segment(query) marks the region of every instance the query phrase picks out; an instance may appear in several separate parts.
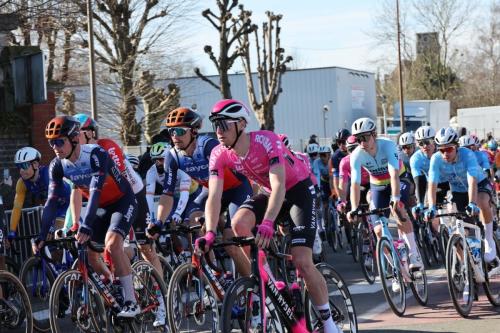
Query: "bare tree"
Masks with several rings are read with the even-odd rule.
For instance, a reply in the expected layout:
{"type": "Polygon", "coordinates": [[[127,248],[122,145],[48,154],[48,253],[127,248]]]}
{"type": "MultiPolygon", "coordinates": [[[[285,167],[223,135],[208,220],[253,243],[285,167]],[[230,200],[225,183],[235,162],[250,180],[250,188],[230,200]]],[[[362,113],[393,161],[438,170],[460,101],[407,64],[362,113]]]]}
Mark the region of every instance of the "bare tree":
{"type": "MultiPolygon", "coordinates": [[[[93,11],[93,15],[95,27],[94,36],[97,42],[96,50],[97,60],[105,64],[118,83],[121,99],[121,103],[117,111],[121,121],[120,137],[124,145],[140,145],[141,133],[141,124],[136,118],[136,106],[137,100],[134,87],[139,58],[148,54],[151,50],[166,46],[166,38],[171,36],[188,9],[192,6],[193,1],[159,0],[131,0],[127,1],[107,0],[99,0],[95,2],[97,9],[93,11]]],[[[79,4],[82,12],[86,12],[85,2],[73,0],[79,4]]]]}
{"type": "Polygon", "coordinates": [[[250,50],[250,34],[244,34],[239,39],[240,49],[243,54],[241,57],[244,68],[247,85],[247,90],[250,102],[253,109],[261,126],[261,129],[274,130],[274,107],[282,90],[281,87],[281,79],[286,70],[286,64],[294,59],[290,56],[285,57],[285,50],[281,47],[280,38],[281,29],[279,24],[282,17],[280,14],[276,15],[273,12],[266,11],[267,21],[262,24],[262,36],[260,41],[257,25],[253,26],[254,44],[256,50],[257,70],[257,79],[259,87],[259,97],[257,97],[255,86],[252,78],[250,50]]]}
{"type": "Polygon", "coordinates": [[[219,33],[219,54],[216,56],[211,45],[204,45],[204,52],[207,54],[219,73],[219,81],[217,84],[201,73],[200,68],[195,68],[195,72],[198,77],[207,82],[216,89],[220,91],[222,98],[228,99],[232,98],[228,73],[229,69],[233,66],[235,60],[243,54],[241,50],[232,46],[241,37],[251,33],[253,27],[251,23],[251,11],[245,10],[242,4],[238,6],[238,0],[216,0],[219,11],[217,15],[208,8],[201,13],[219,33]],[[237,6],[240,12],[237,16],[233,16],[232,12],[237,6]]]}

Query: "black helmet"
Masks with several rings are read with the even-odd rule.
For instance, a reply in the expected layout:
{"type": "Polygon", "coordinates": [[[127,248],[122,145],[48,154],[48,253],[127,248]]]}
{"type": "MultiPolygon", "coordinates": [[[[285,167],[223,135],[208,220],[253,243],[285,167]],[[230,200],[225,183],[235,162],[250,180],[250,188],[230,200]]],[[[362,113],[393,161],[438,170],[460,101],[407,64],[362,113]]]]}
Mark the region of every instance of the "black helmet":
{"type": "Polygon", "coordinates": [[[335,139],[336,141],[341,140],[347,140],[347,139],[351,134],[349,130],[344,128],[340,128],[335,135],[335,139]]]}

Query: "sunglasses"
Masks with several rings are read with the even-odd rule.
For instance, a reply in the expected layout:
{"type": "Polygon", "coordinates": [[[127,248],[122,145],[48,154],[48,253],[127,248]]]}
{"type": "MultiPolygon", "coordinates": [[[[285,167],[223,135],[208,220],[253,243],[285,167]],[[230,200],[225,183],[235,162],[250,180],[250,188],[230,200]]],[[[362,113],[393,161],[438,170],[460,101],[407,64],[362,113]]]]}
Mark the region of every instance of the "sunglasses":
{"type": "Polygon", "coordinates": [[[419,140],[418,142],[418,146],[423,147],[427,145],[429,145],[434,144],[434,143],[433,139],[422,139],[424,140],[419,140]]]}
{"type": "Polygon", "coordinates": [[[309,157],[314,157],[318,156],[318,153],[309,153],[309,155],[308,153],[309,157]]]}
{"type": "Polygon", "coordinates": [[[350,154],[351,153],[358,147],[356,146],[351,146],[353,147],[348,147],[347,150],[350,154]]]}
{"type": "Polygon", "coordinates": [[[213,120],[212,125],[215,133],[219,128],[222,132],[226,132],[229,128],[229,125],[232,123],[236,123],[240,120],[231,120],[219,119],[214,121],[213,120]]]}
{"type": "Polygon", "coordinates": [[[359,143],[364,142],[368,142],[372,135],[370,132],[369,134],[365,134],[357,136],[356,137],[356,138],[359,143]]]}
{"type": "Polygon", "coordinates": [[[413,145],[406,145],[402,146],[402,149],[404,150],[413,148],[413,145]]]}
{"type": "Polygon", "coordinates": [[[16,167],[19,169],[26,170],[30,168],[31,166],[31,162],[23,162],[19,163],[15,163],[16,167]]]}
{"type": "Polygon", "coordinates": [[[56,139],[52,139],[48,140],[48,142],[51,148],[59,147],[59,148],[63,146],[65,144],[65,140],[62,138],[58,138],[56,139]]]}
{"type": "Polygon", "coordinates": [[[168,128],[168,132],[170,136],[174,136],[174,133],[177,137],[185,135],[189,129],[190,128],[174,127],[172,128],[168,128]]]}
{"type": "Polygon", "coordinates": [[[448,153],[454,152],[453,151],[455,150],[455,146],[448,146],[450,147],[445,147],[437,149],[443,154],[448,153]]]}
{"type": "Polygon", "coordinates": [[[327,153],[320,153],[319,156],[322,157],[328,157],[329,154],[327,153]]]}
{"type": "Polygon", "coordinates": [[[335,142],[339,145],[345,145],[346,144],[346,140],[338,140],[335,142]]]}

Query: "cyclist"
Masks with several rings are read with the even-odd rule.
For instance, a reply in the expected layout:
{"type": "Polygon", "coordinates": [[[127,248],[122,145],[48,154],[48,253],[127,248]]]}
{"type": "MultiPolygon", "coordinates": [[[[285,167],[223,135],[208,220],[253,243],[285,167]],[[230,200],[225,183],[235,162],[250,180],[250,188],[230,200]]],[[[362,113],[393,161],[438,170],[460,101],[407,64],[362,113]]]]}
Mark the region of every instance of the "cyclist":
{"type": "Polygon", "coordinates": [[[140,308],[135,299],[130,262],[124,252],[123,245],[125,239],[135,218],[137,209],[137,203],[129,182],[123,178],[116,165],[106,151],[100,146],[93,144],[80,145],[79,140],[79,123],[75,118],[67,116],[59,116],[52,119],[46,126],[45,135],[56,156],[49,165],[49,192],[42,216],[42,226],[41,231],[33,246],[34,253],[39,251],[43,245],[56,214],[57,202],[64,192],[64,176],[72,181],[75,188],[79,189],[88,200],[88,205],[82,222],[75,237],[79,243],[86,243],[89,239],[99,242],[104,243],[112,258],[115,266],[115,273],[119,278],[123,288],[124,304],[118,317],[133,317],[140,312],[140,308]],[[96,214],[99,207],[105,214],[96,214]]]}
{"type": "MultiPolygon", "coordinates": [[[[351,182],[350,195],[352,208],[348,215],[350,222],[355,219],[354,214],[357,210],[360,199],[361,167],[364,167],[370,175],[370,184],[371,202],[374,208],[385,208],[390,206],[393,213],[397,218],[398,228],[409,248],[409,266],[410,270],[418,270],[423,267],[422,262],[416,243],[412,224],[407,215],[405,208],[409,199],[409,184],[399,177],[405,173],[404,165],[398,157],[396,144],[389,140],[377,138],[375,122],[369,118],[359,118],[352,125],[352,132],[356,137],[360,145],[355,149],[350,158],[351,170],[351,182]]],[[[375,229],[376,236],[380,238],[382,229],[379,224],[375,229]]],[[[393,279],[393,290],[398,290],[399,286],[397,281],[393,279]]]]}
{"type": "Polygon", "coordinates": [[[322,204],[328,206],[328,199],[331,194],[331,190],[329,180],[329,167],[328,167],[331,154],[330,146],[321,146],[319,150],[319,159],[315,160],[312,166],[312,169],[318,183],[321,195],[321,201],[324,203],[322,204]]]}
{"type": "MultiPolygon", "coordinates": [[[[156,237],[157,231],[171,213],[173,205],[173,197],[177,180],[177,171],[181,170],[185,172],[201,186],[208,187],[209,175],[209,161],[210,155],[219,142],[211,137],[198,135],[202,120],[198,113],[186,107],[180,107],[170,112],[166,118],[166,126],[175,146],[165,156],[165,170],[166,174],[162,194],[159,201],[157,219],[154,224],[150,224],[149,233],[152,237],[156,237]]],[[[230,212],[224,226],[223,235],[225,239],[234,236],[231,227],[231,220],[238,207],[249,197],[253,194],[252,188],[247,178],[241,174],[226,169],[223,175],[225,179],[222,200],[222,207],[230,212]]],[[[202,215],[205,207],[207,192],[203,190],[199,195],[186,209],[186,214],[189,218],[191,224],[195,223],[195,218],[202,215]]],[[[238,249],[233,246],[226,247],[226,251],[229,255],[238,249]]],[[[236,266],[241,265],[240,261],[235,263],[236,266]]]]}
{"type": "MultiPolygon", "coordinates": [[[[423,212],[425,205],[425,197],[427,189],[428,177],[431,157],[436,151],[436,147],[434,142],[435,130],[429,126],[420,126],[415,133],[415,137],[419,150],[412,155],[410,159],[411,173],[415,184],[415,188],[417,203],[412,209],[412,214],[416,217],[423,212]]],[[[439,204],[444,203],[448,192],[450,188],[449,183],[446,181],[438,183],[437,202],[439,204]]],[[[432,226],[435,233],[439,232],[439,219],[433,219],[432,226]]]]}
{"type": "Polygon", "coordinates": [[[490,164],[495,164],[496,157],[498,145],[496,141],[492,138],[487,142],[486,148],[484,151],[487,153],[490,164]]]}
{"type": "Polygon", "coordinates": [[[436,133],[435,140],[439,153],[434,154],[431,159],[430,164],[428,192],[429,203],[429,207],[424,216],[428,219],[432,218],[436,212],[436,188],[438,183],[444,181],[449,181],[453,197],[452,201],[455,202],[458,211],[466,212],[470,215],[477,215],[481,212],[481,220],[485,227],[485,247],[484,258],[487,263],[493,261],[496,257],[496,247],[493,238],[493,219],[490,204],[492,193],[491,185],[485,173],[479,165],[475,156],[470,150],[463,147],[458,147],[458,134],[450,127],[443,127],[436,133]]]}
{"type": "MultiPolygon", "coordinates": [[[[289,214],[294,225],[291,229],[291,253],[296,267],[304,279],[313,303],[318,310],[326,332],[339,332],[332,319],[325,280],[313,264],[312,255],[312,248],[316,232],[316,224],[315,191],[305,164],[284,148],[277,135],[269,131],[245,132],[245,128],[250,119],[250,112],[241,102],[234,100],[222,100],[215,104],[209,118],[221,144],[213,150],[210,159],[209,195],[206,207],[206,233],[203,238],[206,244],[205,251],[214,243],[217,221],[220,211],[220,200],[225,181],[223,171],[227,168],[241,172],[266,189],[268,194],[261,193],[250,198],[239,208],[232,221],[233,231],[239,236],[251,236],[254,228],[258,222],[256,242],[259,247],[266,248],[274,235],[275,221],[281,212],[289,214]]],[[[250,265],[243,251],[235,254],[246,263],[239,270],[240,274],[248,276],[250,272],[250,265]]],[[[199,240],[195,243],[199,252],[199,240]]]]}
{"type": "MultiPolygon", "coordinates": [[[[40,164],[41,155],[39,151],[31,147],[24,147],[16,152],[14,162],[19,171],[21,177],[18,180],[16,186],[16,193],[10,221],[10,231],[8,235],[9,240],[15,238],[17,234],[17,229],[22,213],[21,211],[25,202],[26,194],[31,193],[34,197],[36,203],[40,204],[46,200],[49,187],[49,168],[40,164]]],[[[64,181],[62,194],[57,203],[56,218],[66,219],[71,221],[71,214],[67,214],[70,200],[70,193],[71,191],[69,183],[64,181]]],[[[62,225],[57,226],[62,228],[62,225]]]]}
{"type": "Polygon", "coordinates": [[[310,143],[306,148],[306,152],[309,158],[309,163],[312,167],[314,161],[318,158],[319,151],[320,147],[317,143],[310,143]]]}
{"type": "Polygon", "coordinates": [[[399,141],[399,148],[401,149],[400,158],[403,162],[407,171],[411,173],[410,163],[410,159],[413,154],[414,154],[415,150],[415,137],[413,133],[411,132],[408,132],[401,134],[398,141],[399,141]]]}
{"type": "Polygon", "coordinates": [[[329,162],[330,170],[331,182],[331,187],[333,190],[333,194],[338,198],[340,197],[339,188],[339,175],[340,167],[339,169],[340,162],[347,154],[346,142],[347,138],[351,135],[350,130],[343,128],[338,130],[335,136],[335,141],[338,146],[338,148],[333,154],[329,162]]]}
{"type": "Polygon", "coordinates": [[[479,165],[487,174],[488,178],[492,179],[493,172],[493,168],[489,161],[487,153],[483,151],[477,150],[476,137],[471,135],[464,135],[459,138],[459,146],[467,148],[473,151],[479,165]]]}

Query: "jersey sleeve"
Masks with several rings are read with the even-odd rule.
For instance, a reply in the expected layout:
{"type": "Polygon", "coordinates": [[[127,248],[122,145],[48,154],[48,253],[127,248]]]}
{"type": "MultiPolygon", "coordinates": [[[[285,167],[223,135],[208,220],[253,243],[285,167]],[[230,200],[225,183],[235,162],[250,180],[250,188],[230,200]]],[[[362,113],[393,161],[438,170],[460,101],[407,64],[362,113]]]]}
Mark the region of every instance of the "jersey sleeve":
{"type": "Polygon", "coordinates": [[[386,151],[388,163],[388,168],[392,168],[394,170],[398,171],[400,168],[399,157],[395,143],[387,140],[383,142],[387,142],[386,147],[386,151]]]}
{"type": "Polygon", "coordinates": [[[207,139],[203,148],[203,153],[207,161],[208,159],[209,161],[211,154],[211,153],[215,147],[216,147],[219,145],[219,141],[215,139],[211,138],[209,139],[207,139]]]}
{"type": "MultiPolygon", "coordinates": [[[[264,137],[270,141],[264,143],[265,150],[268,156],[269,166],[270,169],[276,166],[280,165],[284,165],[285,161],[285,156],[287,155],[282,142],[276,134],[272,132],[270,132],[269,136],[264,137]]],[[[267,141],[265,138],[263,141],[267,141]]]]}
{"type": "Polygon", "coordinates": [[[319,163],[320,163],[319,159],[317,159],[313,162],[312,169],[313,173],[316,178],[318,183],[320,183],[321,177],[321,172],[319,163]]]}
{"type": "Polygon", "coordinates": [[[467,174],[468,176],[476,178],[478,182],[484,179],[484,173],[477,160],[475,157],[473,152],[467,149],[461,150],[463,151],[467,169],[467,174]]]}
{"type": "Polygon", "coordinates": [[[22,209],[24,205],[27,189],[22,179],[20,177],[16,184],[16,190],[13,207],[11,215],[10,224],[10,231],[16,231],[21,217],[22,209]]]}
{"type": "Polygon", "coordinates": [[[179,186],[179,191],[181,192],[185,191],[189,193],[191,186],[192,180],[190,176],[188,174],[181,170],[178,170],[179,186]]]}
{"type": "Polygon", "coordinates": [[[123,152],[119,145],[111,139],[106,138],[104,139],[98,139],[97,144],[101,146],[109,155],[114,162],[120,173],[123,173],[126,169],[126,167],[124,161],[126,160],[124,156],[123,152]]]}
{"type": "Polygon", "coordinates": [[[337,150],[337,152],[335,152],[331,159],[331,170],[334,177],[339,177],[340,169],[341,155],[340,150],[337,150]]]}
{"type": "Polygon", "coordinates": [[[349,159],[346,157],[345,157],[340,161],[339,168],[339,178],[343,180],[347,179],[349,177],[350,159],[349,159]]]}
{"type": "Polygon", "coordinates": [[[410,159],[410,165],[411,173],[413,178],[424,175],[424,174],[422,171],[422,164],[417,153],[414,153],[410,159]]]}
{"type": "Polygon", "coordinates": [[[175,190],[177,179],[177,172],[179,167],[175,158],[174,159],[174,154],[177,154],[173,148],[169,152],[165,154],[164,166],[165,174],[164,182],[163,187],[163,194],[165,195],[174,196],[175,190]]]}
{"type": "Polygon", "coordinates": [[[156,183],[155,169],[155,165],[152,165],[146,174],[146,198],[148,206],[150,212],[154,212],[154,198],[156,183]]]}
{"type": "Polygon", "coordinates": [[[226,165],[225,160],[224,152],[221,145],[212,150],[209,160],[209,176],[212,177],[216,177],[220,179],[224,179],[224,169],[226,165]]]}
{"type": "Polygon", "coordinates": [[[481,158],[481,162],[480,164],[483,169],[486,170],[490,169],[491,165],[489,159],[488,159],[486,154],[482,153],[480,154],[481,158]]]}
{"type": "Polygon", "coordinates": [[[357,148],[351,155],[350,159],[351,177],[351,183],[355,183],[359,185],[361,184],[361,157],[359,154],[359,149],[357,148]]]}
{"type": "Polygon", "coordinates": [[[440,174],[441,160],[438,154],[440,153],[435,153],[431,158],[430,162],[429,173],[429,177],[428,181],[433,183],[436,184],[440,183],[440,174]]]}
{"type": "Polygon", "coordinates": [[[39,237],[39,240],[45,240],[57,216],[58,202],[59,198],[64,196],[65,189],[64,174],[63,170],[62,165],[59,159],[55,158],[51,163],[49,167],[49,182],[48,195],[47,200],[43,209],[41,223],[41,229],[39,237]]]}

